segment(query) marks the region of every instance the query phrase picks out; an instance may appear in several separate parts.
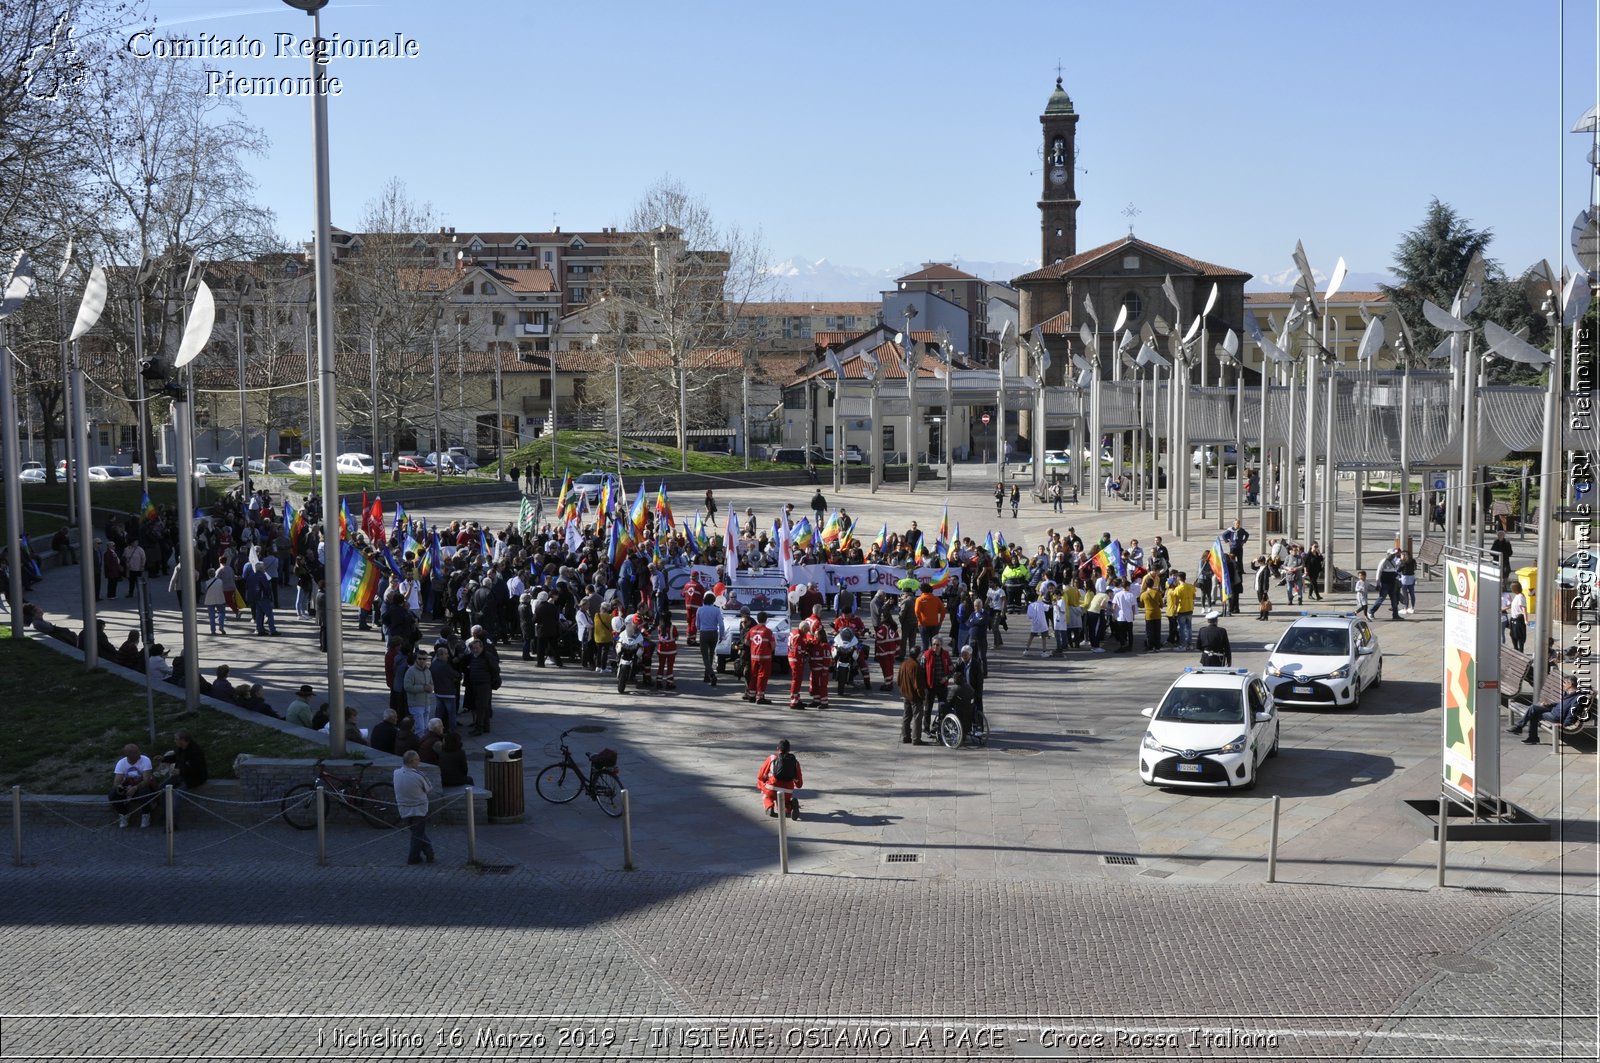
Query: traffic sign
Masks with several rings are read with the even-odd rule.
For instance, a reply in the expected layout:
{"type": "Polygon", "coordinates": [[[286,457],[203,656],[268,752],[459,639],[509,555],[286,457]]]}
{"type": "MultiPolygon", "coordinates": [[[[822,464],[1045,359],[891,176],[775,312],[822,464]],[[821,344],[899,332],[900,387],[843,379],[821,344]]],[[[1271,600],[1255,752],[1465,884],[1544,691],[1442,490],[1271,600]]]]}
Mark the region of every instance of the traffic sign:
{"type": "Polygon", "coordinates": [[[987,425],[991,422],[991,417],[989,413],[984,413],[981,417],[982,424],[987,425]]]}
{"type": "Polygon", "coordinates": [[[1443,477],[1435,477],[1432,482],[1433,490],[1438,491],[1443,491],[1447,489],[1447,480],[1443,477]]]}

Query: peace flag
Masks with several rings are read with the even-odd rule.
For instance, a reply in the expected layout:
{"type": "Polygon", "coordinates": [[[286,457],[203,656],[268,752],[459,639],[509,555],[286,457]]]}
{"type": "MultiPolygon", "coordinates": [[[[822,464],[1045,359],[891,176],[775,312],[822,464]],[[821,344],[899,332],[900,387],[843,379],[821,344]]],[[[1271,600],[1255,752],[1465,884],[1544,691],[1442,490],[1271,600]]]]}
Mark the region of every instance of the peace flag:
{"type": "Polygon", "coordinates": [[[669,529],[674,525],[673,515],[668,500],[664,480],[659,486],[654,508],[663,525],[669,529]]]}
{"type": "Polygon", "coordinates": [[[1209,552],[1208,561],[1209,566],[1219,582],[1224,594],[1231,594],[1233,584],[1229,570],[1228,553],[1224,548],[1219,535],[1215,540],[1209,552]]]}
{"type": "Polygon", "coordinates": [[[144,520],[151,521],[156,520],[158,516],[157,510],[146,491],[142,495],[140,510],[142,516],[144,520]]]}
{"type": "Polygon", "coordinates": [[[1115,575],[1120,578],[1126,575],[1124,562],[1121,552],[1120,541],[1112,540],[1103,546],[1093,555],[1092,560],[1107,575],[1115,575]]]}
{"type": "Polygon", "coordinates": [[[887,523],[886,522],[881,525],[880,532],[873,544],[880,552],[887,551],[888,535],[887,523]]]}
{"type": "Polygon", "coordinates": [[[634,503],[631,508],[629,518],[635,536],[641,535],[647,522],[646,507],[646,487],[642,479],[639,491],[636,494],[634,503]]]}
{"type": "Polygon", "coordinates": [[[938,541],[947,545],[950,541],[950,522],[948,504],[948,499],[944,503],[940,521],[938,527],[938,541]]]}
{"type": "Polygon", "coordinates": [[[572,484],[572,480],[569,469],[564,474],[557,497],[555,509],[558,514],[564,510],[572,484]]]}

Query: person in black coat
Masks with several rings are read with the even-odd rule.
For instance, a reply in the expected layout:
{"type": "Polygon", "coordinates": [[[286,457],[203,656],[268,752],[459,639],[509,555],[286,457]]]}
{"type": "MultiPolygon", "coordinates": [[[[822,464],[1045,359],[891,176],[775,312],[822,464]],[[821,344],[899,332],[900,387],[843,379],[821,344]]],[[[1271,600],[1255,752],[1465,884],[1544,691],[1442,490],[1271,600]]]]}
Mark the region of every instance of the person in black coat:
{"type": "Polygon", "coordinates": [[[561,635],[560,612],[556,602],[545,592],[541,591],[536,598],[533,611],[535,630],[537,641],[537,665],[543,667],[547,657],[553,659],[556,667],[561,667],[560,639],[561,635]]]}
{"type": "Polygon", "coordinates": [[[536,638],[536,628],[532,594],[525,592],[520,597],[517,608],[520,634],[522,641],[522,659],[527,660],[532,659],[532,651],[536,638]]]}
{"type": "Polygon", "coordinates": [[[475,736],[489,733],[492,714],[492,693],[501,683],[500,669],[497,656],[490,653],[483,639],[475,637],[468,644],[470,656],[465,675],[466,697],[466,708],[474,714],[474,725],[471,734],[475,736]]]}

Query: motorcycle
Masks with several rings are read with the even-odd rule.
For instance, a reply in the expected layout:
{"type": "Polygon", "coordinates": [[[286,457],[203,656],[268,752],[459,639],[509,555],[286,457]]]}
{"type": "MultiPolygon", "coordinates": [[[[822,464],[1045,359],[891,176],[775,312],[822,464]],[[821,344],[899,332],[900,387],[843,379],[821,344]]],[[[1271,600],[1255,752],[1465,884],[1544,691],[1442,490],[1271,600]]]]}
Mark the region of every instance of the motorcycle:
{"type": "Polygon", "coordinates": [[[834,664],[833,668],[837,692],[842,694],[845,689],[864,675],[861,662],[861,657],[865,646],[858,640],[853,640],[847,644],[836,642],[834,646],[834,664]]]}
{"type": "Polygon", "coordinates": [[[638,643],[619,642],[617,649],[617,662],[616,669],[618,694],[625,694],[632,679],[637,666],[640,646],[638,643]]]}

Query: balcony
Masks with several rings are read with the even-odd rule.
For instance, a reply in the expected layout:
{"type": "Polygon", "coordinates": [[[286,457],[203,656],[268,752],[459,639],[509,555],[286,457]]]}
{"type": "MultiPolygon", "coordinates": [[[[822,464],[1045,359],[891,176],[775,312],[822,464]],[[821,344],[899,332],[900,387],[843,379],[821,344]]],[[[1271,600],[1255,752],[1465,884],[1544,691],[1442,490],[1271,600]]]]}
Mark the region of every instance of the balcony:
{"type": "Polygon", "coordinates": [[[518,323],[517,330],[517,335],[534,336],[545,336],[550,334],[550,328],[548,324],[542,323],[525,323],[518,323]]]}

